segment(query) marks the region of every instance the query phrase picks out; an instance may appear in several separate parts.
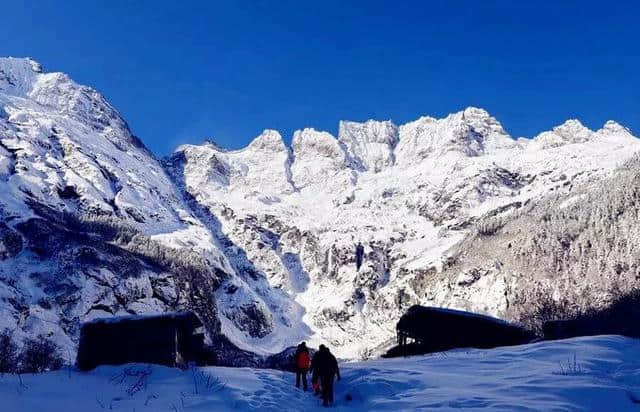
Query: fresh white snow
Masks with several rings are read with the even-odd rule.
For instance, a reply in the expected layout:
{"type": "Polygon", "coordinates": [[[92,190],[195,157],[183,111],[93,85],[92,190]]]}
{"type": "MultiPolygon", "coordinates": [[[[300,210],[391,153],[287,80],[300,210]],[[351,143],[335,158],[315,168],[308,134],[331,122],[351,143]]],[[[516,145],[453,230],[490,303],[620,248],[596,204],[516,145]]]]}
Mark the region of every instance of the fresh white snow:
{"type": "MultiPolygon", "coordinates": [[[[596,336],[487,350],[465,349],[423,356],[341,364],[343,379],[335,384],[335,403],[331,410],[358,411],[389,410],[396,411],[471,410],[536,411],[632,411],[639,407],[632,399],[640,400],[640,341],[616,336],[596,336]]],[[[128,411],[236,411],[249,410],[272,411],[304,411],[323,410],[318,399],[294,387],[295,374],[272,370],[209,367],[198,369],[194,385],[194,372],[153,366],[146,385],[134,395],[127,393],[136,380],[131,377],[123,382],[116,378],[129,366],[101,367],[87,374],[66,370],[38,375],[22,375],[22,384],[14,374],[0,377],[0,393],[3,411],[21,412],[128,411]],[[208,386],[202,376],[211,376],[208,386]]],[[[143,371],[147,365],[133,365],[143,371]]]]}

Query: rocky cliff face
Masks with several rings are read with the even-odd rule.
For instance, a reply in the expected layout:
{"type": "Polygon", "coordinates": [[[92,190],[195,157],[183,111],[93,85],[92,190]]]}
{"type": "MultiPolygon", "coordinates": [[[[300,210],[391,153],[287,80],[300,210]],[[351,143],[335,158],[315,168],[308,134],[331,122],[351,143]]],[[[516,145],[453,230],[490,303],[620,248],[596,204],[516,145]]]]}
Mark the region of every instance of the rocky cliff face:
{"type": "MultiPolygon", "coordinates": [[[[125,121],[98,92],[75,83],[62,73],[45,73],[32,59],[0,59],[0,192],[0,326],[17,330],[18,335],[51,334],[73,355],[78,323],[96,317],[191,308],[204,317],[211,339],[223,334],[238,347],[264,354],[275,353],[301,340],[330,344],[340,357],[368,357],[394,337],[395,322],[406,308],[415,303],[466,309],[515,320],[523,315],[543,286],[555,296],[569,296],[567,285],[578,284],[581,291],[597,279],[597,270],[586,278],[578,268],[596,266],[607,249],[626,256],[605,265],[609,281],[589,290],[603,291],[616,282],[628,287],[637,264],[634,253],[637,236],[608,249],[604,243],[588,249],[592,237],[622,232],[623,221],[602,219],[601,207],[583,219],[580,206],[628,189],[612,184],[623,171],[614,171],[640,148],[640,144],[627,129],[611,121],[595,132],[573,120],[531,139],[512,139],[496,119],[482,109],[470,108],[438,120],[427,116],[400,126],[389,121],[341,122],[338,137],[311,129],[296,131],[289,148],[277,131],[266,130],[244,149],[229,152],[211,143],[182,146],[160,163],[130,131],[125,121]],[[570,228],[551,233],[565,240],[549,242],[547,222],[565,222],[570,228]],[[593,234],[569,225],[577,219],[583,228],[601,220],[608,229],[593,234]],[[364,245],[362,266],[356,267],[356,244],[364,245]]],[[[617,208],[624,211],[630,207],[624,201],[617,208]]]]}

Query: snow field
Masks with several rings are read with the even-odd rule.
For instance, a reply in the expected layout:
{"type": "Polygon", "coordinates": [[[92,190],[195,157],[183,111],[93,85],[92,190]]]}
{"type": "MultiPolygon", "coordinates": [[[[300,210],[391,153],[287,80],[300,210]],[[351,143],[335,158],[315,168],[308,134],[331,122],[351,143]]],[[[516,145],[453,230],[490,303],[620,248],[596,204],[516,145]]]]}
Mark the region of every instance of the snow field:
{"type": "MultiPolygon", "coordinates": [[[[640,399],[640,341],[618,336],[596,336],[485,350],[459,350],[424,356],[342,364],[343,379],[336,382],[333,410],[356,411],[387,410],[401,411],[432,410],[575,411],[637,411],[638,405],[632,399],[640,399]]],[[[23,375],[21,385],[18,377],[6,375],[0,379],[0,395],[3,400],[3,411],[20,412],[60,412],[113,410],[120,411],[306,411],[323,410],[320,400],[294,387],[295,374],[272,370],[208,367],[189,371],[153,366],[146,385],[132,395],[128,391],[135,387],[136,377],[120,382],[121,374],[128,368],[147,371],[148,365],[128,365],[117,367],[101,367],[89,373],[66,370],[38,375],[23,375]]]]}

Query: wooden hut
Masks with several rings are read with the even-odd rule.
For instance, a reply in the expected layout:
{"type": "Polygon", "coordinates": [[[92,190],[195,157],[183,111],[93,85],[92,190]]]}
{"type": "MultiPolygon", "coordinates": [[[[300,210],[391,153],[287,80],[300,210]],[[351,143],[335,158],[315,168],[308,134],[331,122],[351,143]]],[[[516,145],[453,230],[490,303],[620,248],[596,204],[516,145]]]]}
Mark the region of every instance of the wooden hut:
{"type": "Polygon", "coordinates": [[[77,356],[77,366],[82,370],[89,370],[101,365],[118,365],[128,363],[152,363],[175,367],[184,367],[190,362],[200,362],[204,353],[204,334],[202,330],[203,325],[197,316],[191,312],[180,312],[157,315],[113,317],[93,320],[82,325],[77,356]]]}
{"type": "Polygon", "coordinates": [[[429,353],[464,347],[485,348],[523,344],[531,341],[537,337],[523,328],[493,317],[457,310],[413,305],[401,318],[397,324],[397,346],[392,349],[385,355],[389,357],[429,353]]]}

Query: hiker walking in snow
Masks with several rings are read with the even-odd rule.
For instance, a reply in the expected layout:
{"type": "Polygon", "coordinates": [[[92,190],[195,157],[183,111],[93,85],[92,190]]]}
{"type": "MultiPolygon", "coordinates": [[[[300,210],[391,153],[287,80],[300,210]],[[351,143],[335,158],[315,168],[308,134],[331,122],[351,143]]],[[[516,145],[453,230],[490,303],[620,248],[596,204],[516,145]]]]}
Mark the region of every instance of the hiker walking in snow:
{"type": "Polygon", "coordinates": [[[320,353],[324,350],[325,346],[321,344],[318,351],[314,353],[311,361],[311,365],[309,371],[312,375],[311,379],[312,387],[313,391],[315,395],[321,395],[321,391],[318,372],[318,362],[321,357],[320,353]]]}
{"type": "Polygon", "coordinates": [[[300,388],[300,382],[302,379],[303,389],[305,391],[307,391],[307,378],[306,376],[310,366],[310,357],[308,349],[305,342],[301,342],[298,346],[296,350],[295,357],[296,381],[296,387],[300,388]]]}
{"type": "Polygon", "coordinates": [[[322,391],[323,402],[323,406],[327,406],[331,403],[333,403],[333,387],[334,379],[337,375],[338,380],[341,380],[341,378],[338,366],[337,360],[327,347],[324,346],[319,349],[317,363],[314,367],[314,373],[316,370],[319,377],[322,391]]]}

